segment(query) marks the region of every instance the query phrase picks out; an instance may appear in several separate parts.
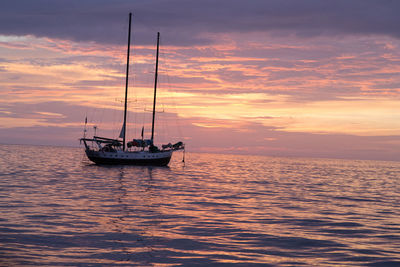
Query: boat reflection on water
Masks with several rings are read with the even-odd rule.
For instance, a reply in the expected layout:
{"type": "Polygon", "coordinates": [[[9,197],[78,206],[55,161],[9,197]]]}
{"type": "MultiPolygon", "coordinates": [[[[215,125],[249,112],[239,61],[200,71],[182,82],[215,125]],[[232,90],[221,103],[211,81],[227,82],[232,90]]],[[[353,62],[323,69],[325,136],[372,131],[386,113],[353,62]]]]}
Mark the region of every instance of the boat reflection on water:
{"type": "MultiPolygon", "coordinates": [[[[104,232],[109,232],[106,236],[110,237],[100,242],[112,244],[112,248],[118,248],[119,253],[119,257],[118,261],[139,263],[143,266],[149,265],[152,261],[154,248],[156,243],[155,237],[162,215],[157,212],[157,196],[152,192],[153,184],[152,174],[154,167],[150,166],[144,167],[133,167],[136,174],[141,173],[142,179],[137,180],[139,188],[133,190],[127,187],[133,185],[125,180],[136,179],[131,176],[131,171],[128,166],[96,166],[92,165],[92,167],[99,168],[105,168],[109,171],[114,171],[118,173],[117,180],[109,181],[115,185],[109,189],[112,189],[109,201],[105,202],[103,206],[105,209],[98,218],[98,223],[102,225],[104,232]],[[109,209],[113,209],[111,213],[109,209]]],[[[107,253],[116,253],[113,249],[107,253]]],[[[168,169],[168,166],[158,168],[168,169]]]]}
{"type": "MultiPolygon", "coordinates": [[[[129,204],[130,202],[128,191],[125,187],[124,181],[125,177],[125,171],[123,166],[119,166],[119,167],[118,187],[115,195],[120,216],[115,219],[114,218],[110,220],[115,232],[118,233],[124,234],[132,231],[132,227],[137,228],[137,236],[136,240],[118,239],[115,246],[120,247],[122,260],[123,261],[131,262],[139,259],[132,259],[132,253],[141,253],[143,256],[140,262],[147,265],[150,261],[146,262],[146,259],[152,258],[152,248],[154,233],[156,225],[154,224],[142,225],[140,226],[132,222],[133,213],[136,211],[132,210],[129,204]],[[137,243],[137,248],[132,251],[132,242],[137,243]],[[126,257],[123,256],[124,253],[126,257]]],[[[152,178],[152,167],[147,167],[148,177],[148,183],[147,188],[144,189],[142,197],[144,205],[144,202],[151,203],[151,196],[152,178]]]]}

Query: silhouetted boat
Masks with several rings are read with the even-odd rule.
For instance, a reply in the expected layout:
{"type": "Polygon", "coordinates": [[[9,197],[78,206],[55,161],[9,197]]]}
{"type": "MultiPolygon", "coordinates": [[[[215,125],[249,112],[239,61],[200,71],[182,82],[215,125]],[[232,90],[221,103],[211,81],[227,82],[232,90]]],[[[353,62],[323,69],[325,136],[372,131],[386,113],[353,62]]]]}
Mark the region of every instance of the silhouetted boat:
{"type": "Polygon", "coordinates": [[[86,138],[86,136],[80,139],[84,144],[87,157],[96,164],[118,164],[141,165],[146,165],[167,166],[174,151],[184,149],[184,144],[180,142],[173,144],[162,145],[161,149],[154,145],[154,136],[155,116],[158,68],[159,42],[160,32],[157,33],[157,45],[155,74],[154,91],[152,123],[151,139],[143,139],[143,127],[142,130],[142,139],[134,139],[126,143],[126,128],[127,106],[128,84],[130,47],[132,14],[130,12],[129,17],[128,44],[127,55],[126,78],[124,112],[123,124],[119,138],[117,139],[101,137],[94,135],[93,138],[86,138]]]}

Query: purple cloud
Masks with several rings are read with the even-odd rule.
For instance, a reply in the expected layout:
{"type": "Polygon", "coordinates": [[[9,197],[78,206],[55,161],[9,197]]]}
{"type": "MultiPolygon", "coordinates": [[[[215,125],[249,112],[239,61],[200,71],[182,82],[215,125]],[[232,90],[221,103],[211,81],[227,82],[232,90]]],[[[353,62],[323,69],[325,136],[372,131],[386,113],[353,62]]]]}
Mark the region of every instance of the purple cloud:
{"type": "Polygon", "coordinates": [[[205,44],[214,41],[204,36],[204,33],[249,32],[284,32],[307,37],[324,34],[329,35],[355,34],[368,35],[375,34],[392,36],[396,38],[400,38],[400,31],[398,27],[400,20],[398,13],[400,9],[400,2],[387,0],[301,0],[254,0],[250,1],[230,0],[213,1],[209,0],[197,1],[173,0],[169,1],[153,0],[142,1],[122,0],[111,1],[99,0],[60,1],[42,0],[33,1],[25,0],[5,0],[0,2],[0,34],[7,35],[31,35],[82,41],[95,41],[101,43],[118,43],[122,41],[121,33],[125,32],[123,28],[126,23],[128,11],[132,11],[134,15],[134,30],[139,42],[154,43],[154,33],[159,30],[167,33],[172,43],[180,45],[205,44]]]}

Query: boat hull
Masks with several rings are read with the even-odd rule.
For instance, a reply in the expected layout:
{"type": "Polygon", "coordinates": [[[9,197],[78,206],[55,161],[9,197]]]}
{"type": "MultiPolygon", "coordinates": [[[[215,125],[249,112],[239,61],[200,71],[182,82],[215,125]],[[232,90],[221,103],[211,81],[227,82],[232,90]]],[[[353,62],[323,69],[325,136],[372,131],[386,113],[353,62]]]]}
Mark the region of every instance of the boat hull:
{"type": "Polygon", "coordinates": [[[123,151],[115,152],[105,152],[89,150],[86,150],[86,154],[89,159],[93,162],[97,164],[106,165],[130,165],[153,166],[167,166],[169,163],[172,155],[172,151],[164,151],[153,153],[147,152],[121,152],[123,151]]]}

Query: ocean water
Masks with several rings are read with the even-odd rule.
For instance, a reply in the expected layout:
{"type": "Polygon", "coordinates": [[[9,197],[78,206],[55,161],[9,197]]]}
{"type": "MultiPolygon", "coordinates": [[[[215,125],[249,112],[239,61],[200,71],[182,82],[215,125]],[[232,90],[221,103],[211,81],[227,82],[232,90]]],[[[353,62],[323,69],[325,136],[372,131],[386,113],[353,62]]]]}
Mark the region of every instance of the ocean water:
{"type": "Polygon", "coordinates": [[[182,153],[175,153],[169,167],[95,166],[86,161],[82,149],[38,146],[0,145],[0,266],[296,266],[400,266],[400,162],[391,162],[285,158],[187,153],[185,166],[182,162],[182,153]]]}

